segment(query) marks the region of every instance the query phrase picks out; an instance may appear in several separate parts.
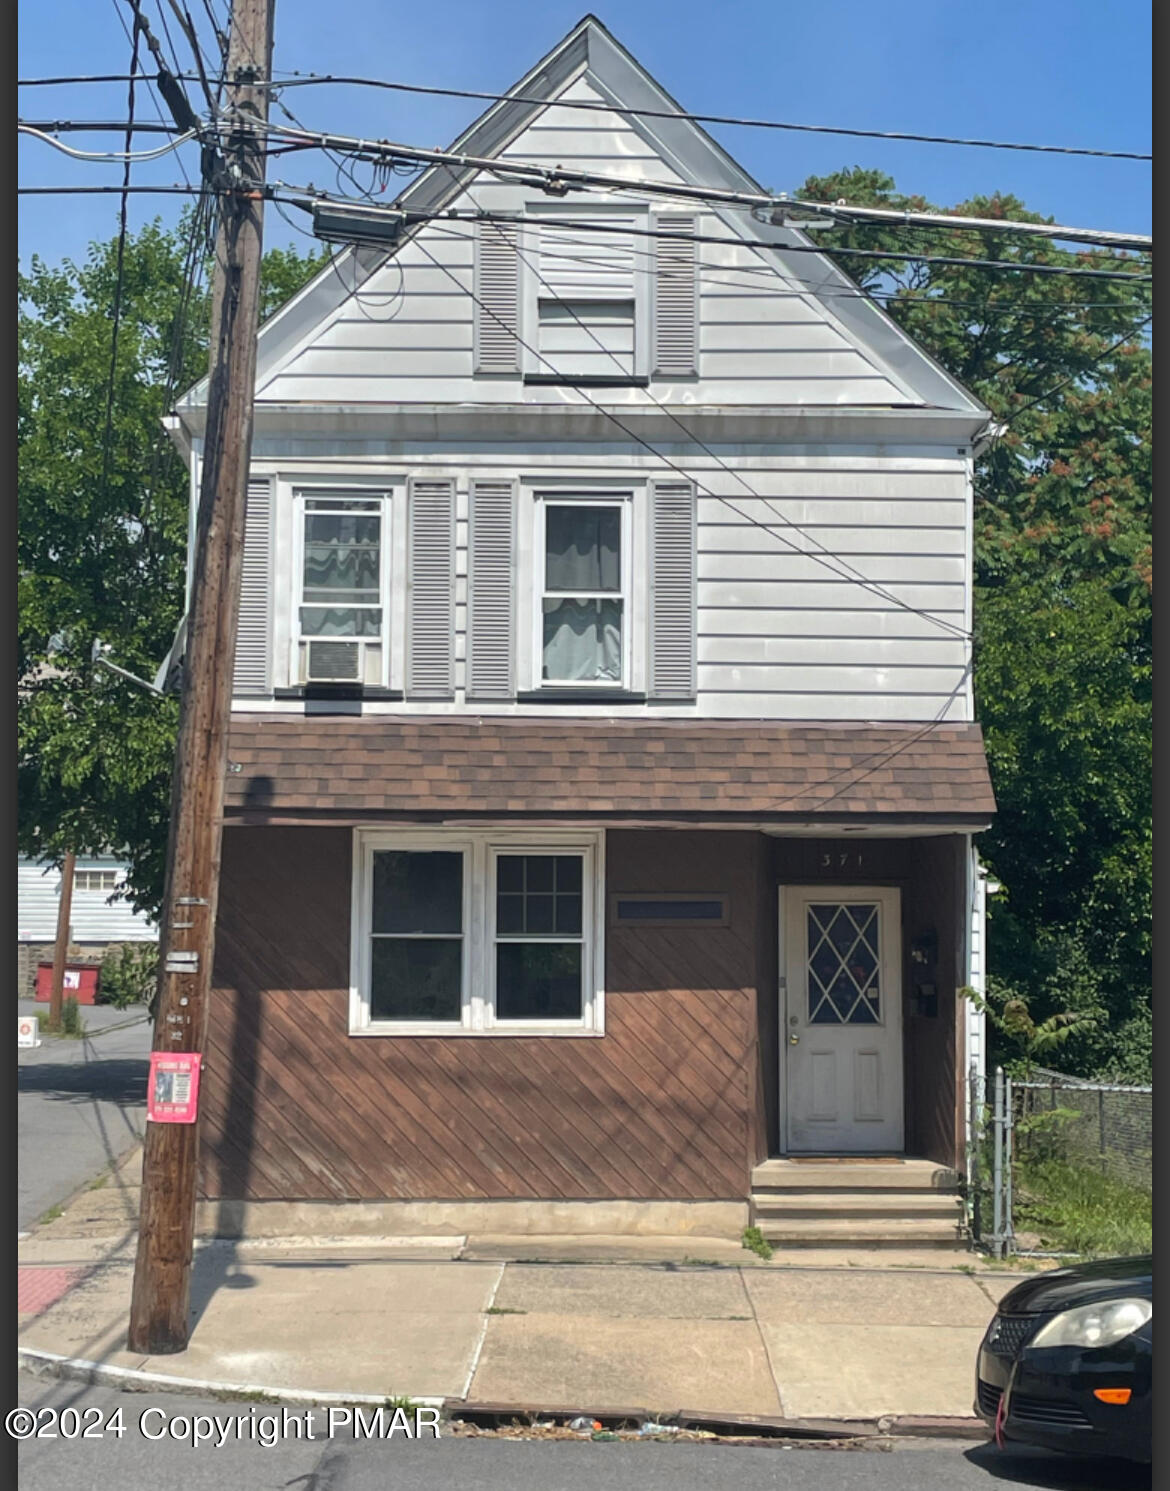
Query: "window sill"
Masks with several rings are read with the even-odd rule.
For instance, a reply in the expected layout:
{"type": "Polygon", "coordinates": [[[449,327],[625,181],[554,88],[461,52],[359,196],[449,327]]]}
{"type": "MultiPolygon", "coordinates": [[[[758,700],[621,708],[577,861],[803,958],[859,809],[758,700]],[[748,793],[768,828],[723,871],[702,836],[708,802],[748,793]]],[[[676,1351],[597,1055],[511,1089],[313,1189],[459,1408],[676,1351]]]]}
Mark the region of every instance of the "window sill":
{"type": "Polygon", "coordinates": [[[299,686],[274,688],[272,696],[276,699],[336,700],[401,700],[405,697],[402,691],[383,687],[349,683],[330,683],[318,682],[299,686]]]}
{"type": "Polygon", "coordinates": [[[541,385],[575,387],[649,387],[650,380],[648,376],[640,375],[621,375],[587,374],[572,376],[559,373],[525,373],[522,381],[526,385],[541,385]]]}
{"type": "Polygon", "coordinates": [[[577,1026],[550,1025],[544,1026],[511,1026],[477,1030],[446,1025],[406,1025],[399,1027],[386,1024],[358,1027],[351,1027],[348,1032],[350,1037],[413,1038],[467,1038],[476,1039],[509,1038],[602,1038],[605,1033],[603,1029],[587,1029],[577,1026]]]}
{"type": "Polygon", "coordinates": [[[583,702],[639,704],[647,702],[647,694],[619,689],[600,689],[552,685],[537,689],[517,692],[516,697],[517,702],[579,703],[583,702]]]}

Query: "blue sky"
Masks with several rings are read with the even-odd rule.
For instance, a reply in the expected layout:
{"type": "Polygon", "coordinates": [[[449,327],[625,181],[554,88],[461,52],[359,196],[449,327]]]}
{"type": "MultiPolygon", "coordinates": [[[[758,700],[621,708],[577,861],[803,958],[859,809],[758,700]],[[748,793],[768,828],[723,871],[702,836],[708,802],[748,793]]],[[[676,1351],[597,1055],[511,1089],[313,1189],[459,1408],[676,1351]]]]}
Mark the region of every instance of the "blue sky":
{"type": "MultiPolygon", "coordinates": [[[[853,0],[797,5],[760,0],[625,0],[594,12],[685,108],[696,111],[855,127],[1141,151],[1150,150],[1150,6],[1142,0],[987,0],[976,6],[950,0],[891,11],[853,0]]],[[[445,0],[412,6],[373,0],[277,0],[275,68],[351,74],[458,88],[506,90],[580,19],[584,0],[445,0]]],[[[900,187],[946,205],[998,189],[1065,223],[1123,231],[1150,232],[1150,167],[1142,163],[718,127],[711,132],[766,187],[789,191],[810,175],[859,164],[889,172],[900,187]]],[[[42,0],[20,12],[19,78],[127,71],[126,0],[42,0]]],[[[431,146],[446,144],[483,107],[475,102],[336,86],[290,90],[286,100],[307,125],[431,146]]],[[[84,255],[87,242],[117,231],[116,196],[20,198],[19,250],[22,263],[34,252],[51,261],[84,255]]],[[[19,107],[22,118],[123,119],[126,107],[125,84],[21,89],[19,107]]],[[[120,183],[120,167],[75,163],[37,141],[20,140],[20,184],[120,183]]],[[[184,199],[162,196],[131,198],[130,221],[176,220],[184,199]]],[[[135,168],[133,181],[143,184],[183,180],[174,156],[135,168]]],[[[294,179],[334,187],[332,169],[294,156],[294,179]]],[[[145,12],[165,45],[158,5],[178,38],[173,12],[163,0],[143,0],[145,12]]],[[[94,150],[120,148],[120,136],[72,134],[69,143],[94,150]]],[[[294,242],[294,232],[271,211],[265,224],[268,245],[294,242]]],[[[187,0],[206,37],[210,32],[203,0],[187,0]]],[[[138,117],[158,120],[149,96],[139,89],[138,117]]],[[[182,159],[194,180],[198,154],[188,145],[182,159]]],[[[137,149],[158,143],[159,137],[141,136],[137,149]]],[[[229,0],[207,0],[223,16],[229,0]]]]}

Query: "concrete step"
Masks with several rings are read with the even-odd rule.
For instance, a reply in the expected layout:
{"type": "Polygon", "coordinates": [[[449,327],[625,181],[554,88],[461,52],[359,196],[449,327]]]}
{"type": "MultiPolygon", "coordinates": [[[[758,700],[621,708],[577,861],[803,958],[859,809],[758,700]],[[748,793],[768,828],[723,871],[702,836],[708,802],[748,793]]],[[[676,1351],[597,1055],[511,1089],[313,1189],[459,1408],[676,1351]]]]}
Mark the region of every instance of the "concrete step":
{"type": "Polygon", "coordinates": [[[754,1167],[751,1177],[753,1192],[777,1190],[816,1193],[826,1192],[931,1191],[955,1194],[960,1178],[956,1171],[927,1160],[906,1158],[886,1163],[863,1162],[846,1158],[830,1160],[796,1160],[785,1158],[772,1158],[754,1167]]]}
{"type": "Polygon", "coordinates": [[[889,1217],[911,1219],[938,1219],[955,1223],[962,1219],[963,1213],[957,1194],[949,1192],[879,1190],[867,1192],[829,1191],[812,1193],[779,1189],[768,1191],[754,1191],[751,1198],[754,1217],[782,1221],[801,1218],[821,1217],[829,1219],[889,1217]]]}
{"type": "Polygon", "coordinates": [[[755,1221],[763,1236],[773,1245],[788,1248],[896,1248],[965,1251],[966,1243],[957,1221],[938,1218],[890,1217],[858,1218],[787,1218],[780,1220],[763,1217],[755,1221]]]}

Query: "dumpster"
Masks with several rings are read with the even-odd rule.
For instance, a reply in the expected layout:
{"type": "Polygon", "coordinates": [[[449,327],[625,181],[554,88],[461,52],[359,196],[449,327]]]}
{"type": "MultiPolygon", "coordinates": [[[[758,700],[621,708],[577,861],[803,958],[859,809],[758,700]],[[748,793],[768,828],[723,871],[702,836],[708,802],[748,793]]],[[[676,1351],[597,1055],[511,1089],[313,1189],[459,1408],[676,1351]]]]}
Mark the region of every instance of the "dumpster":
{"type": "MultiPolygon", "coordinates": [[[[95,962],[67,962],[64,974],[63,999],[75,998],[80,1006],[96,1004],[99,987],[100,964],[95,962]]],[[[37,1002],[50,1002],[53,976],[53,961],[42,961],[37,964],[36,997],[37,1002]]]]}

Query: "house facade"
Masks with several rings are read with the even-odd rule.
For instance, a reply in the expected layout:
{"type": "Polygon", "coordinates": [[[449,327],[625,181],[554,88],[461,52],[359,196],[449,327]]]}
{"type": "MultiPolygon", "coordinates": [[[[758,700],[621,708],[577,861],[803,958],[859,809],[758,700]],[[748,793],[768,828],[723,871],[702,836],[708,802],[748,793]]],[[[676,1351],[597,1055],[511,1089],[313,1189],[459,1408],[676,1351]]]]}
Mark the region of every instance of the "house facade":
{"type": "MultiPolygon", "coordinates": [[[[970,678],[972,468],[988,414],[796,230],[738,210],[638,190],[639,181],[759,190],[597,21],[587,18],[451,147],[465,156],[533,164],[530,178],[437,166],[403,192],[400,241],[348,248],[261,330],[202,1132],[201,1191],[226,1217],[291,1202],[374,1206],[383,1218],[521,1215],[530,1231],[566,1226],[739,1228],[763,1164],[801,1156],[909,1157],[953,1169],[964,1153],[963,1073],[979,1038],[965,999],[983,936],[974,837],[995,812],[970,678]],[[635,183],[622,192],[564,191],[547,173],[573,166],[635,183]]],[[[178,406],[170,426],[198,489],[206,389],[198,386],[178,406]]]]}

